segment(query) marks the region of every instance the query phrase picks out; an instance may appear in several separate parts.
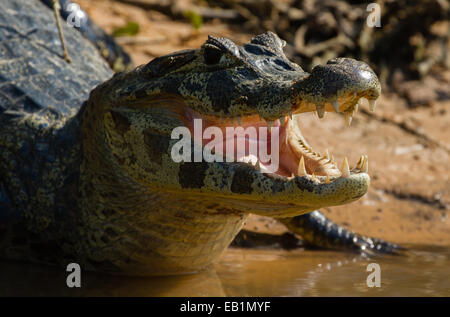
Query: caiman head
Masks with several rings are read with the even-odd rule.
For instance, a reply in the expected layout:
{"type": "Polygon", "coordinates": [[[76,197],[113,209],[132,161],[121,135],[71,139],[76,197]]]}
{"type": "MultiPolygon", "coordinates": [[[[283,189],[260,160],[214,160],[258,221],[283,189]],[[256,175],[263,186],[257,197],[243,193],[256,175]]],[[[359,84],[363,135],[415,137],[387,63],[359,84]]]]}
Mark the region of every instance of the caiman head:
{"type": "Polygon", "coordinates": [[[86,168],[107,170],[120,182],[136,183],[144,189],[178,193],[182,190],[186,197],[200,197],[205,200],[226,201],[238,210],[278,217],[295,216],[321,207],[346,204],[366,194],[370,183],[367,158],[364,154],[354,168],[350,169],[346,158],[340,170],[328,152],[321,155],[310,147],[301,133],[298,121],[291,116],[315,111],[320,119],[327,111],[343,113],[348,126],[357,109],[360,98],[368,98],[372,111],[380,91],[380,85],[376,75],[365,63],[347,58],[337,58],[314,68],[310,74],[286,58],[283,52],[284,41],[270,31],[253,38],[250,43],[239,46],[228,39],[210,36],[200,49],[183,51],[160,57],[130,72],[118,74],[94,90],[83,112],[83,143],[86,168]],[[275,141],[278,161],[275,169],[269,169],[270,163],[259,153],[249,153],[250,144],[270,147],[275,141]],[[232,141],[246,145],[246,150],[229,155],[225,143],[232,141]],[[188,149],[179,147],[180,137],[187,131],[194,140],[188,149]],[[227,127],[241,127],[246,130],[242,134],[227,135],[227,127]],[[207,151],[221,160],[207,161],[201,156],[207,151]],[[224,143],[212,151],[208,144],[212,140],[224,143]],[[173,157],[182,150],[189,151],[182,161],[173,157]],[[218,128],[223,135],[212,134],[212,126],[218,128]],[[246,133],[253,126],[257,134],[246,133]],[[269,127],[267,138],[261,138],[269,127]]]}

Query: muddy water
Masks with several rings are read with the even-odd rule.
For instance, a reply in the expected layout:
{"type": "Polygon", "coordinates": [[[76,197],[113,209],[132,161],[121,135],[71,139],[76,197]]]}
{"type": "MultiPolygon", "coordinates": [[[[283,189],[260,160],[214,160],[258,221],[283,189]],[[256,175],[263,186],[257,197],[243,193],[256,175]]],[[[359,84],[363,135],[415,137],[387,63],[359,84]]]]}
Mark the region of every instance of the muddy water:
{"type": "Polygon", "coordinates": [[[293,251],[229,249],[212,269],[198,274],[179,276],[151,278],[134,278],[114,277],[82,272],[82,287],[78,289],[69,289],[66,285],[66,273],[60,269],[4,261],[0,262],[0,296],[31,295],[44,296],[48,295],[79,296],[450,296],[450,248],[412,247],[403,256],[386,256],[366,258],[361,256],[342,252],[297,250],[293,251]],[[369,288],[366,283],[367,276],[371,273],[366,271],[367,265],[374,262],[380,264],[381,274],[381,287],[369,288]]]}

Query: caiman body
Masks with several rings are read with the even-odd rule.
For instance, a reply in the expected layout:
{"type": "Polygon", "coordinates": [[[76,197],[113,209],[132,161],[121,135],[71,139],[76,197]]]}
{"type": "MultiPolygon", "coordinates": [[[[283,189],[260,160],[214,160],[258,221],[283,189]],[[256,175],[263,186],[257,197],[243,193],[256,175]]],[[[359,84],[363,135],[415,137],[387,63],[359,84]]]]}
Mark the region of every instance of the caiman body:
{"type": "MultiPolygon", "coordinates": [[[[342,112],[349,123],[361,97],[374,101],[381,93],[377,77],[366,64],[350,59],[336,59],[315,68],[310,75],[287,59],[282,50],[284,42],[270,32],[255,37],[250,43],[240,46],[227,39],[210,37],[200,49],[183,51],[158,58],[131,71],[113,75],[96,50],[74,30],[64,27],[73,62],[69,65],[60,57],[51,11],[38,2],[1,0],[0,22],[0,31],[0,257],[53,264],[79,263],[83,268],[119,274],[146,275],[196,272],[206,267],[219,257],[240,230],[247,215],[253,213],[277,218],[310,243],[324,247],[363,248],[384,251],[394,250],[395,246],[380,240],[361,237],[332,223],[315,210],[322,207],[350,203],[365,194],[368,188],[367,159],[364,155],[351,171],[345,162],[341,172],[329,154],[320,155],[312,150],[301,134],[298,122],[289,116],[316,110],[321,118],[326,110],[342,112]],[[245,157],[235,157],[235,162],[175,162],[170,153],[176,141],[171,134],[176,127],[187,127],[191,132],[195,118],[202,118],[206,126],[276,127],[280,129],[280,166],[275,173],[265,173],[264,164],[253,164],[245,157]]],[[[199,148],[192,144],[192,156],[199,148]]]]}

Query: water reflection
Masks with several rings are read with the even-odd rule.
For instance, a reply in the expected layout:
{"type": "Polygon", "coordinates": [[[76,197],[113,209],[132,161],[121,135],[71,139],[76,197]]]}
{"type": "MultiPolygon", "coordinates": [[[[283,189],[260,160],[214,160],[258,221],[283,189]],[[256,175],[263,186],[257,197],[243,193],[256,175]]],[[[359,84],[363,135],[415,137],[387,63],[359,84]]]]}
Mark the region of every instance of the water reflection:
{"type": "Polygon", "coordinates": [[[0,296],[15,296],[19,295],[36,296],[221,296],[450,296],[450,252],[448,248],[426,248],[410,247],[410,251],[402,256],[382,256],[368,258],[349,253],[326,251],[293,250],[295,251],[228,249],[213,269],[197,274],[178,276],[143,278],[118,277],[82,272],[82,288],[69,289],[66,285],[66,271],[59,269],[5,261],[0,262],[0,296]],[[368,288],[365,280],[369,274],[366,270],[367,264],[377,262],[381,268],[381,288],[368,288]]]}
{"type": "Polygon", "coordinates": [[[0,296],[226,296],[216,272],[212,269],[196,274],[177,276],[155,277],[150,278],[113,276],[82,272],[82,288],[67,288],[66,283],[67,274],[61,269],[18,263],[0,263],[0,296]]]}

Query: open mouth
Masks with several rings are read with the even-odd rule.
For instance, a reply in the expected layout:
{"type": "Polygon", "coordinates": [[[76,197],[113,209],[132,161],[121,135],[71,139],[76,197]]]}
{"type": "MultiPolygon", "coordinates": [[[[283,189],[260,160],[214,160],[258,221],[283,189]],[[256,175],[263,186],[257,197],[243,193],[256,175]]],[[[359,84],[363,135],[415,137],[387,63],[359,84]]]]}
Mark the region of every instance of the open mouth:
{"type": "MultiPolygon", "coordinates": [[[[358,110],[360,97],[356,92],[351,95],[319,106],[304,101],[298,102],[293,106],[292,112],[273,121],[267,121],[258,115],[222,118],[200,114],[186,107],[186,122],[193,136],[195,132],[194,119],[202,119],[202,136],[206,129],[213,127],[219,128],[223,137],[218,151],[225,157],[228,157],[227,162],[242,162],[252,168],[268,176],[289,181],[295,176],[302,177],[319,184],[329,184],[340,178],[350,178],[363,173],[368,173],[368,155],[361,155],[359,160],[354,167],[350,168],[349,163],[346,156],[341,164],[337,164],[332,155],[326,150],[321,154],[313,149],[307,142],[300,130],[296,117],[299,113],[315,111],[319,118],[323,118],[326,112],[340,112],[344,114],[346,125],[350,126],[352,118],[358,110]],[[264,147],[272,159],[277,158],[276,169],[271,168],[273,164],[267,161],[267,157],[262,157],[261,151],[251,151],[252,146],[259,149],[264,147]],[[251,127],[255,133],[227,134],[227,128],[239,128],[243,128],[246,132],[251,127]],[[271,153],[273,142],[278,142],[277,153],[271,153]],[[234,150],[230,156],[227,146],[231,140],[234,150]],[[244,144],[245,152],[236,151],[239,143],[244,144]],[[278,129],[277,137],[273,138],[274,129],[278,129]],[[261,128],[266,129],[266,135],[261,135],[261,128]]],[[[375,99],[365,96],[369,103],[370,111],[375,109],[375,99]]],[[[203,147],[212,140],[203,138],[203,147]]]]}

